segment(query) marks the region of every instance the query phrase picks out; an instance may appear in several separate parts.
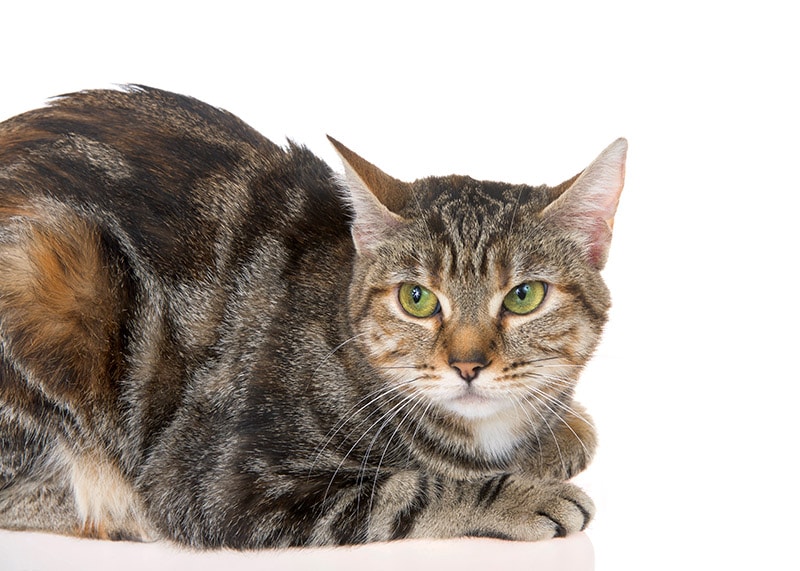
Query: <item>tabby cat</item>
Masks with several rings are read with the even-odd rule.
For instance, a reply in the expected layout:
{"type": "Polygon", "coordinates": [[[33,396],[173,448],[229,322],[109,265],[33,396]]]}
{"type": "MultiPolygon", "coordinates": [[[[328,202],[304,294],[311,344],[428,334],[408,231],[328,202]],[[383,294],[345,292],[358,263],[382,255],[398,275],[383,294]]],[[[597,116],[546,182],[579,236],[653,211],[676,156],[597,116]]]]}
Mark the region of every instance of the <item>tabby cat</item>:
{"type": "Polygon", "coordinates": [[[592,423],[572,397],[577,378],[596,346],[609,309],[609,295],[601,277],[624,173],[626,141],[616,140],[585,171],[556,187],[481,182],[465,176],[430,177],[408,184],[391,177],[331,138],[346,167],[341,178],[303,146],[277,147],[231,114],[191,98],[141,86],[75,93],[0,124],[0,527],[129,540],[168,539],[191,546],[247,548],[358,543],[412,537],[487,536],[525,541],[556,537],[584,529],[595,511],[591,500],[568,479],[586,467],[596,446],[592,423]]]}

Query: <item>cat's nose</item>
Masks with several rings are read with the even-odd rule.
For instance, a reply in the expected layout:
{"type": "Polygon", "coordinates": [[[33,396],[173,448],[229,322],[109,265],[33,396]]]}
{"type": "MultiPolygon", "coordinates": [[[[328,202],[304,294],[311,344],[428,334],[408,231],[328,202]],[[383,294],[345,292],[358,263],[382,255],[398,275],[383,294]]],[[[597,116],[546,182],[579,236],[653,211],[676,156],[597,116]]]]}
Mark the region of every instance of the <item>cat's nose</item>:
{"type": "Polygon", "coordinates": [[[469,383],[477,377],[480,370],[486,366],[486,362],[469,362],[451,361],[450,366],[457,370],[462,378],[469,383]]]}

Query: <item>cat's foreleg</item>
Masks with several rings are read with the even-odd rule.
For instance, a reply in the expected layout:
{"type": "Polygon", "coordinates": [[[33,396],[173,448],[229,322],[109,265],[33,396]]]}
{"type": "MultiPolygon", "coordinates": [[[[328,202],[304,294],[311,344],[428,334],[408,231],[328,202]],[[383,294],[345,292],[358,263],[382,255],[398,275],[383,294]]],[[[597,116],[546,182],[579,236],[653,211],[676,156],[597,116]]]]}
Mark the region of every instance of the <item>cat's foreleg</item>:
{"type": "Polygon", "coordinates": [[[432,503],[429,509],[423,511],[409,527],[408,537],[431,537],[476,536],[531,541],[560,537],[583,530],[593,517],[595,508],[591,499],[577,486],[564,482],[525,479],[514,475],[506,474],[475,482],[453,482],[444,487],[441,497],[432,503]]]}
{"type": "Polygon", "coordinates": [[[528,461],[523,463],[522,469],[527,474],[537,479],[569,480],[588,466],[594,455],[597,444],[597,438],[595,428],[591,419],[580,404],[574,402],[560,411],[556,420],[551,421],[539,430],[530,440],[536,451],[528,455],[528,461]]]}
{"type": "Polygon", "coordinates": [[[407,538],[445,538],[475,536],[531,541],[560,537],[583,530],[594,515],[594,505],[590,498],[574,484],[549,480],[536,480],[508,474],[472,481],[450,480],[413,471],[404,471],[381,476],[377,482],[365,479],[359,486],[341,490],[319,520],[308,544],[357,543],[407,538]]]}

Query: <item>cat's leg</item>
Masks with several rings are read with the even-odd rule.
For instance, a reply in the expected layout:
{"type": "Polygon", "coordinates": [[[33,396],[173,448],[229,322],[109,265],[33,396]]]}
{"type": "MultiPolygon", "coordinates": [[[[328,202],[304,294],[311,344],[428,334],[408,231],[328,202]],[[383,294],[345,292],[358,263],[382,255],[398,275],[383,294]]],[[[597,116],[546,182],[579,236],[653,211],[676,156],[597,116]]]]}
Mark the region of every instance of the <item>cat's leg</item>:
{"type": "Polygon", "coordinates": [[[568,480],[585,469],[592,460],[597,444],[596,432],[590,416],[580,404],[573,402],[559,411],[556,419],[548,423],[545,429],[539,431],[531,443],[537,451],[529,455],[528,462],[523,462],[523,469],[528,475],[538,479],[568,480]]]}
{"type": "Polygon", "coordinates": [[[138,498],[107,448],[118,429],[117,378],[120,367],[121,317],[126,296],[119,270],[103,242],[99,229],[57,203],[32,205],[5,197],[9,204],[0,208],[0,439],[0,527],[43,530],[94,537],[127,538],[147,537],[135,514],[138,498]]]}
{"type": "Polygon", "coordinates": [[[579,487],[567,482],[528,479],[506,474],[478,482],[458,482],[446,487],[442,497],[416,518],[408,522],[409,532],[406,537],[448,537],[465,535],[531,541],[560,537],[583,530],[591,520],[595,510],[593,502],[579,487]]]}
{"type": "Polygon", "coordinates": [[[36,481],[20,482],[0,492],[0,528],[15,530],[45,531],[69,535],[83,535],[78,525],[76,525],[77,517],[75,510],[71,508],[71,491],[65,487],[51,482],[50,485],[36,481]]]}
{"type": "Polygon", "coordinates": [[[590,498],[575,485],[564,482],[528,479],[508,474],[501,475],[477,481],[456,481],[428,476],[415,472],[400,472],[378,483],[373,491],[369,485],[369,498],[362,489],[343,494],[336,506],[342,510],[333,520],[339,523],[327,531],[340,542],[344,539],[375,541],[404,538],[446,538],[466,536],[480,536],[530,541],[561,537],[584,529],[594,515],[594,505],[590,498]],[[349,529],[355,532],[349,539],[343,532],[348,512],[351,516],[349,529]]]}
{"type": "Polygon", "coordinates": [[[262,478],[245,486],[224,503],[231,508],[218,520],[206,519],[202,530],[193,522],[194,530],[169,528],[169,521],[182,521],[195,511],[185,499],[180,506],[173,505],[186,513],[166,513],[161,506],[162,531],[179,541],[199,546],[223,546],[245,548],[288,546],[354,544],[408,538],[447,538],[477,536],[532,541],[564,536],[584,529],[594,515],[594,506],[590,498],[572,483],[529,479],[516,475],[504,474],[473,481],[453,480],[409,470],[396,472],[382,471],[376,476],[357,469],[339,469],[329,474],[318,472],[311,479],[302,474],[291,478],[262,478]]]}
{"type": "MultiPolygon", "coordinates": [[[[51,452],[46,436],[22,427],[22,423],[11,412],[9,403],[0,401],[3,406],[0,416],[0,528],[23,530],[45,530],[68,534],[76,533],[78,519],[71,493],[63,478],[59,478],[53,473],[54,463],[48,460],[51,452]]],[[[0,381],[7,380],[8,370],[2,366],[2,358],[0,354],[0,381]]]]}
{"type": "MultiPolygon", "coordinates": [[[[75,443],[68,444],[63,435],[53,433],[23,410],[0,398],[0,528],[20,530],[38,530],[85,537],[108,539],[145,540],[154,537],[141,514],[138,496],[113,462],[98,453],[77,453],[75,443]]],[[[0,351],[0,381],[8,380],[9,369],[3,365],[0,351]]]]}

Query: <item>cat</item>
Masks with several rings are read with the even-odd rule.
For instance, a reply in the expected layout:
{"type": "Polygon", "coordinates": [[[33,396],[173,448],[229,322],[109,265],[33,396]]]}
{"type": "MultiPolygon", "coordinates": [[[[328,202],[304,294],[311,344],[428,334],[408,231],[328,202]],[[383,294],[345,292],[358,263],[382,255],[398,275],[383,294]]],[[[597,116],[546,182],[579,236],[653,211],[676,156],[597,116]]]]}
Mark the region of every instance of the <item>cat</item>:
{"type": "Polygon", "coordinates": [[[229,113],[192,98],[142,86],[70,94],[0,124],[0,527],[121,540],[169,540],[199,548],[242,548],[350,544],[405,538],[488,537],[538,541],[584,530],[596,511],[590,497],[568,480],[588,466],[597,444],[592,421],[573,397],[575,382],[598,343],[611,301],[601,276],[623,179],[627,142],[619,138],[580,174],[555,187],[483,182],[464,176],[429,177],[408,184],[391,177],[332,138],[346,172],[338,176],[303,145],[275,145],[229,113]]]}

